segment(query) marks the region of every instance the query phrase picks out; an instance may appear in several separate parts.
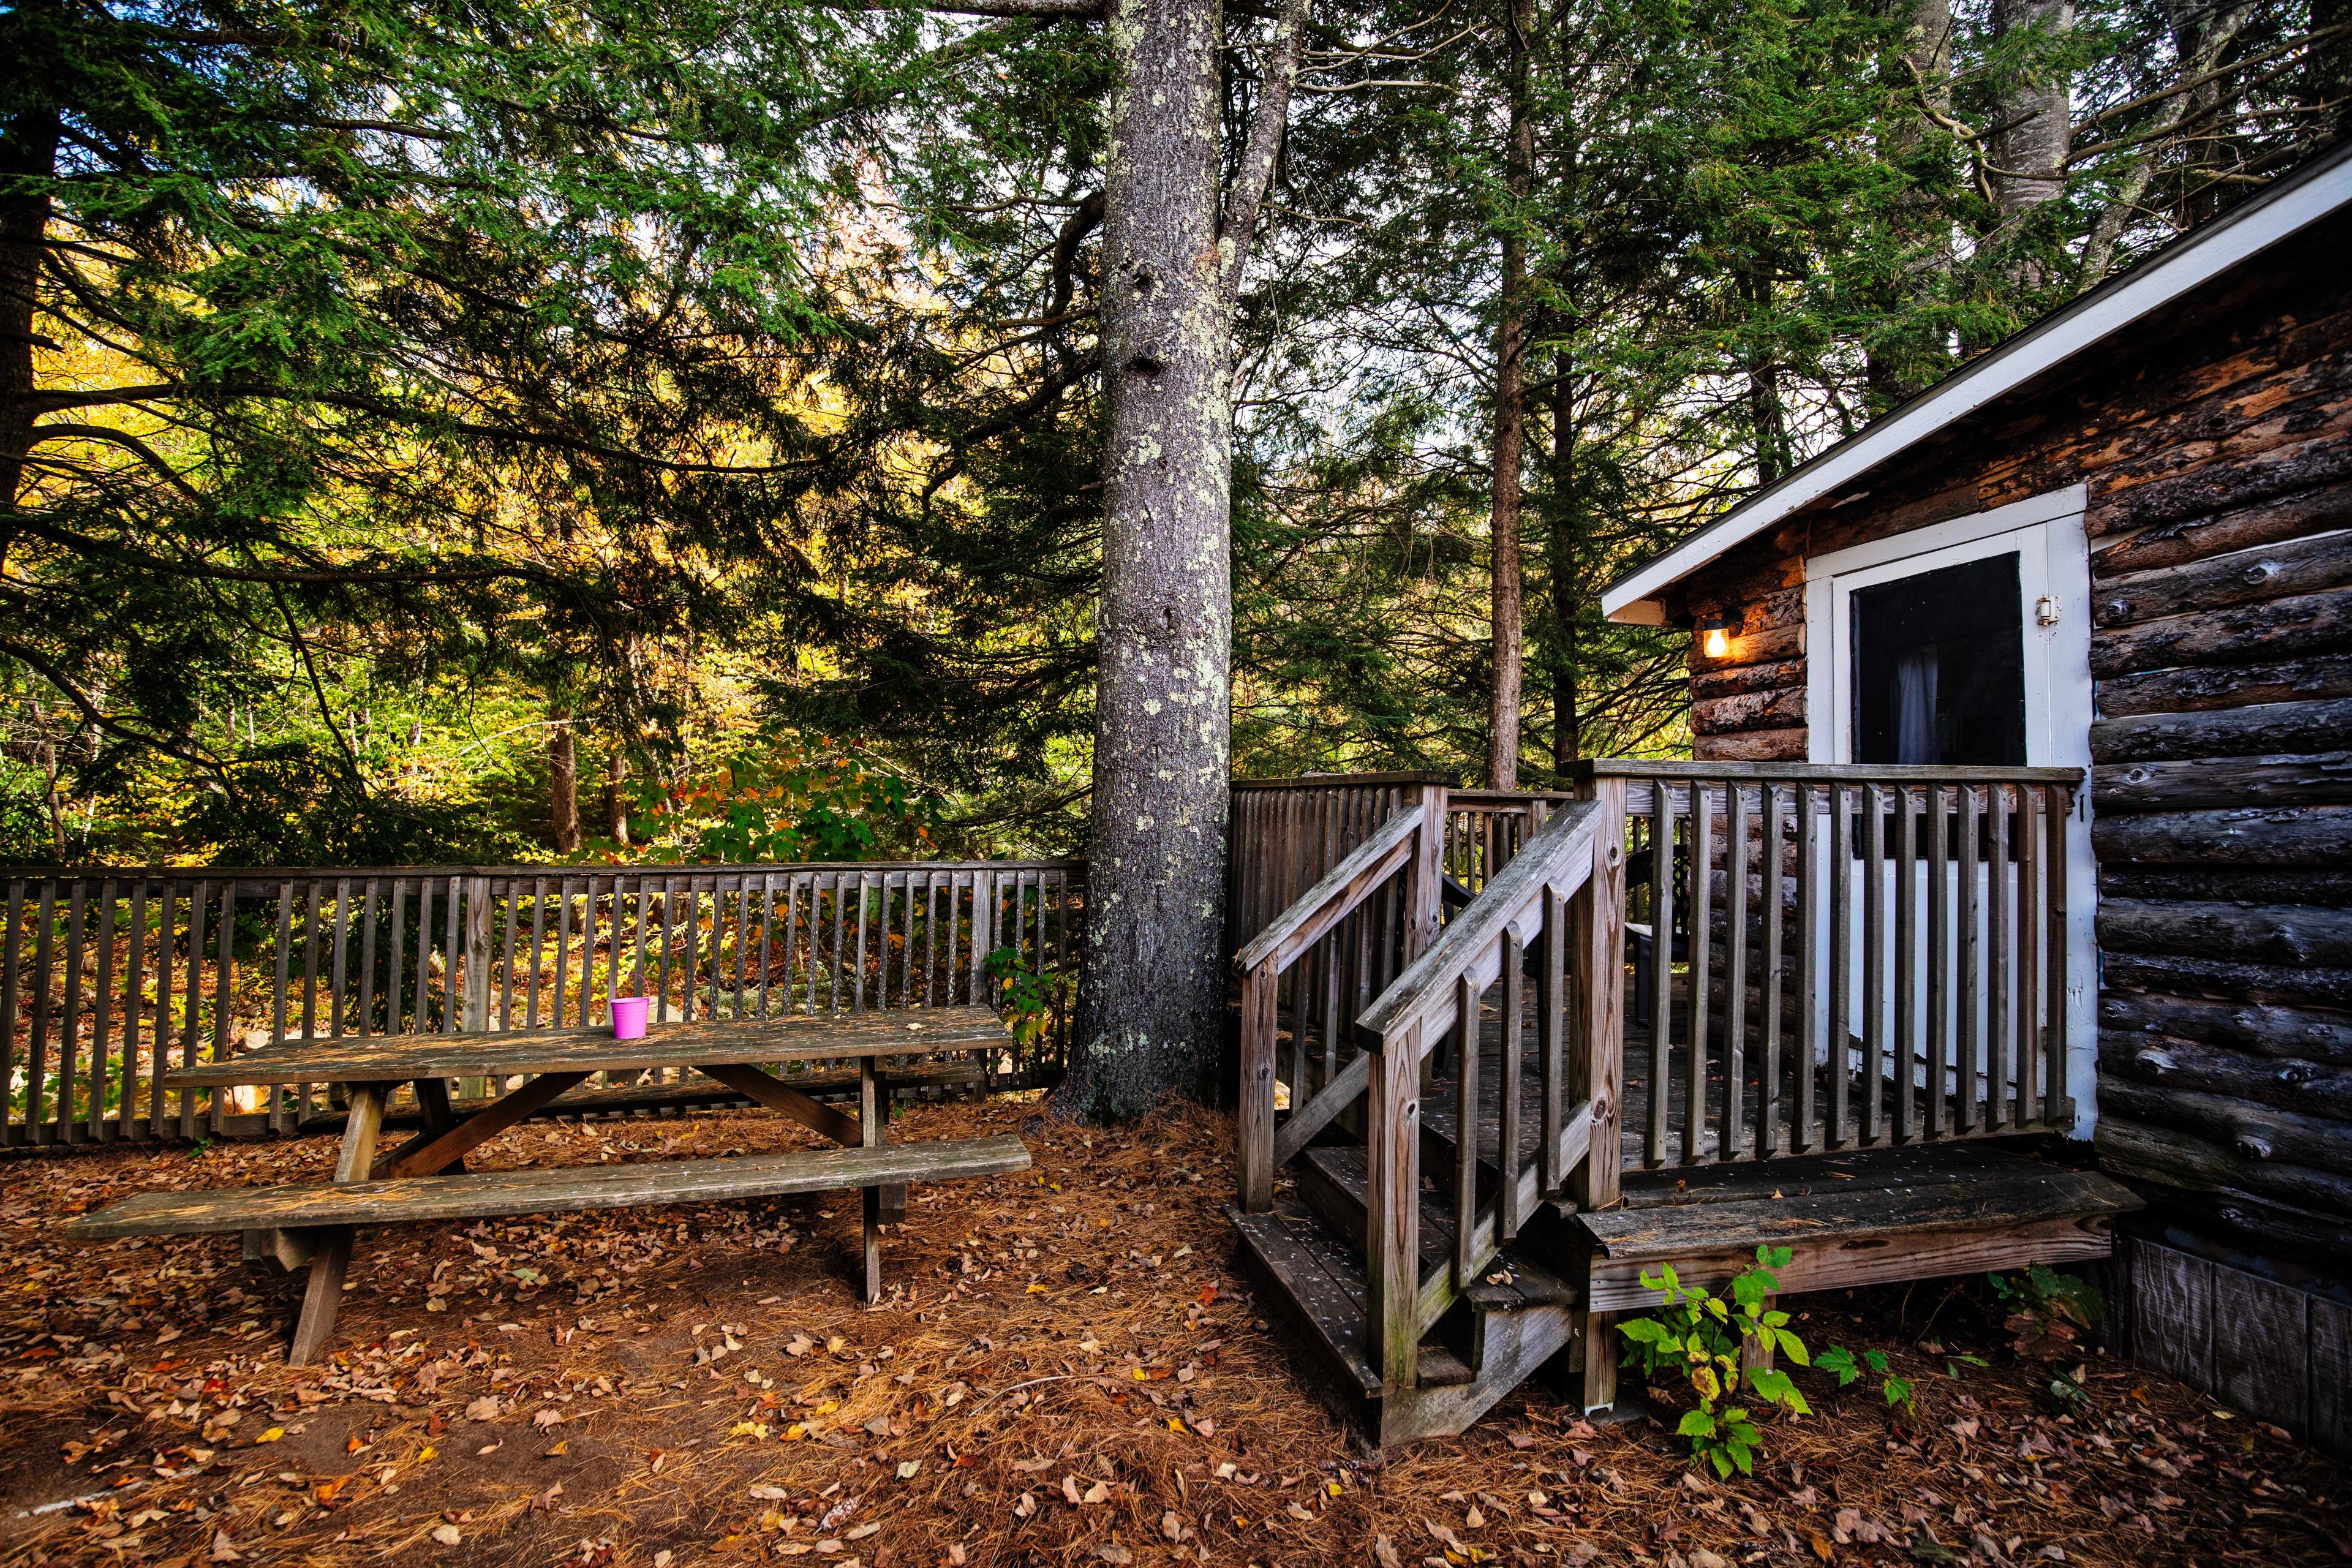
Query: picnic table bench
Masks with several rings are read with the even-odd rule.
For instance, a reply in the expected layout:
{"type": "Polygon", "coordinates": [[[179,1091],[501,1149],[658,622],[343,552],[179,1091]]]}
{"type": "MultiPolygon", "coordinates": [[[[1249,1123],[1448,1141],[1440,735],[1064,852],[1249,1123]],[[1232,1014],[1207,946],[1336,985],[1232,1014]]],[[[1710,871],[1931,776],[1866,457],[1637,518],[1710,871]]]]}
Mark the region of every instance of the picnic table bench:
{"type": "Polygon", "coordinates": [[[881,1295],[879,1241],[887,1190],[908,1182],[973,1178],[1026,1169],[1030,1156],[1016,1136],[888,1143],[888,1057],[985,1052],[1004,1047],[1008,1030],[990,1007],[970,1006],[655,1026],[641,1039],[617,1040],[599,1027],[289,1041],[170,1074],[166,1089],[312,1081],[341,1084],[349,1109],[331,1184],[136,1194],[64,1223],[68,1235],[89,1241],[154,1234],[243,1233],[247,1253],[310,1270],[289,1361],[299,1366],[314,1358],[333,1330],[356,1226],[730,1200],[853,1188],[863,1192],[865,1299],[881,1295]],[[785,1153],[466,1173],[465,1154],[598,1074],[688,1068],[822,1134],[842,1147],[785,1153]],[[814,1099],[769,1066],[856,1061],[858,1090],[856,1115],[814,1099]],[[404,1144],[379,1151],[389,1093],[403,1082],[413,1085],[423,1125],[404,1144]],[[465,1115],[449,1097],[450,1077],[522,1080],[465,1115]]]}

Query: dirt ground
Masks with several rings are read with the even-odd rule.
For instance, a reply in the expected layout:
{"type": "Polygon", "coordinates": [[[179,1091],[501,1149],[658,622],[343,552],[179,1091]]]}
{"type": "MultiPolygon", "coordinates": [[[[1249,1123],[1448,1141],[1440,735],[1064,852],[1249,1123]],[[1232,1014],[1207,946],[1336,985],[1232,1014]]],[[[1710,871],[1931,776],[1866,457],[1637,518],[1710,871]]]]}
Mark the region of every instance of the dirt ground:
{"type": "MultiPolygon", "coordinates": [[[[1727,1486],[1696,1472],[1656,1423],[1592,1428],[1531,1385],[1465,1436],[1370,1456],[1293,1380],[1291,1341],[1262,1322],[1233,1256],[1229,1125],[1194,1111],[1113,1133],[1043,1121],[1028,1103],[914,1108],[900,1125],[908,1138],[1021,1130],[1037,1162],[1023,1175],[917,1189],[906,1226],[885,1243],[890,1299],[869,1311],[852,1299],[857,1205],[851,1195],[362,1234],[331,1364],[290,1370],[282,1354],[299,1281],[242,1260],[233,1237],[67,1244],[52,1222],[133,1189],[325,1178],[331,1140],[180,1151],[114,1150],[0,1163],[0,1563],[79,1564],[589,1563],[674,1567],[803,1559],[803,1568],[963,1564],[1625,1563],[1693,1568],[1765,1563],[2328,1563],[2352,1555],[2352,1498],[2344,1468],[2157,1375],[2093,1356],[2084,1410],[2053,1414],[2047,1369],[2015,1358],[1971,1286],[1796,1300],[1807,1340],[1885,1348],[1922,1389],[1914,1415],[1801,1373],[1816,1416],[1771,1422],[1759,1474],[1727,1486]]],[[[476,1169],[792,1147],[804,1135],[773,1117],[746,1112],[654,1121],[526,1125],[477,1153],[476,1169]]]]}

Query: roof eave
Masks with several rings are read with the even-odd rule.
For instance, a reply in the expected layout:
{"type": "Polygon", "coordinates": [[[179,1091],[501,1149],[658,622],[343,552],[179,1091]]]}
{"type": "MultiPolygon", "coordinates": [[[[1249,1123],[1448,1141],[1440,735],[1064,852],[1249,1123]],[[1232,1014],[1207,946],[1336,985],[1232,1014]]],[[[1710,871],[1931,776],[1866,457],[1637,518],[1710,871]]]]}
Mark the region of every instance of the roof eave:
{"type": "Polygon", "coordinates": [[[2196,229],[2156,256],[2018,334],[1873,425],[1832,447],[1679,546],[1636,569],[1601,592],[1603,616],[1620,624],[1657,626],[1666,622],[1663,595],[1689,574],[1801,509],[1905,451],[1932,435],[2352,202],[2352,142],[2347,142],[2225,215],[2196,229]]]}

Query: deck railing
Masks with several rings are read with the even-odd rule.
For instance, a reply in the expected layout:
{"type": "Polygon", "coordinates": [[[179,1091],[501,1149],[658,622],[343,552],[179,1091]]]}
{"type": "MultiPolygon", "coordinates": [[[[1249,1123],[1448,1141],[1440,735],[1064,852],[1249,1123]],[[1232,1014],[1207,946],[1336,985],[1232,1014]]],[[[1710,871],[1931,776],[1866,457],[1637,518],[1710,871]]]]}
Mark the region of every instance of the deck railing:
{"type": "Polygon", "coordinates": [[[652,995],[657,1019],[763,1016],[988,1001],[1015,1017],[1018,1040],[991,1068],[1006,1086],[1043,1082],[1061,1063],[1078,954],[1083,861],[934,862],[602,868],[558,867],[247,869],[122,868],[17,877],[7,882],[0,958],[0,1144],[58,1143],[289,1131],[324,1105],[326,1086],[288,1085],[250,1095],[165,1093],[167,1068],[287,1038],[602,1024],[614,994],[652,995]]]}
{"type": "MultiPolygon", "coordinates": [[[[1877,1145],[2066,1129],[2074,1120],[2066,1075],[2078,1025],[2069,1015],[2086,977],[2072,970],[2070,879],[2085,844],[2079,770],[1608,761],[1580,763],[1567,793],[1519,794],[1445,789],[1428,775],[1323,775],[1236,786],[1234,883],[1258,893],[1235,926],[1249,936],[1385,821],[1347,802],[1411,789],[1439,816],[1440,921],[1453,921],[1515,860],[1537,824],[1566,800],[1612,792],[1623,797],[1627,875],[1626,952],[1635,970],[1622,1079],[1627,1125],[1639,1134],[1627,1163],[1654,1170],[1877,1145]]],[[[1360,984],[1337,997],[1286,970],[1271,1028],[1331,1040],[1365,1005],[1360,984]]]]}
{"type": "Polygon", "coordinates": [[[1604,1207],[1617,1199],[1616,1020],[1619,921],[1612,899],[1622,886],[1622,851],[1611,798],[1570,803],[1545,813],[1513,858],[1358,1020],[1367,1156],[1366,1265],[1371,1339],[1384,1384],[1413,1386],[1421,1339],[1479,1278],[1543,1200],[1565,1197],[1584,1207],[1604,1207]],[[1423,1269],[1421,1159],[1424,1070],[1441,1046],[1447,1046],[1454,1083],[1453,1169],[1440,1179],[1451,1197],[1451,1256],[1433,1270],[1423,1269]],[[1492,1179],[1483,1179],[1482,1022],[1491,991],[1499,1040],[1492,1179]],[[1525,988],[1532,966],[1538,1106],[1530,1147],[1523,1113],[1525,988]]]}
{"type": "MultiPolygon", "coordinates": [[[[1606,784],[1592,800],[1481,801],[1475,813],[1456,812],[1442,784],[1390,779],[1371,787],[1395,792],[1396,808],[1363,836],[1341,842],[1329,868],[1243,942],[1234,963],[1241,980],[1240,1203],[1246,1211],[1273,1206],[1276,1172],[1335,1127],[1361,1139],[1367,1148],[1366,1286],[1383,1380],[1411,1387],[1423,1336],[1514,1237],[1539,1202],[1565,1196],[1586,1205],[1614,1202],[1619,1167],[1616,1078],[1622,878],[1622,787],[1606,784]],[[1423,1080],[1444,1046],[1453,1079],[1454,1168],[1444,1175],[1455,1216],[1445,1264],[1423,1272],[1420,1194],[1423,1080]],[[1466,869],[1478,895],[1440,929],[1441,877],[1466,869]],[[1479,1045],[1489,1014],[1498,1047],[1492,1094],[1482,1081],[1479,1045]],[[1391,978],[1361,1004],[1347,980],[1392,964],[1391,978]],[[1530,1132],[1521,1099],[1531,1031],[1537,1090],[1530,1132]],[[1313,962],[1322,984],[1288,983],[1313,962]],[[1490,1148],[1478,1133],[1483,1119],[1497,1127],[1490,1148]]],[[[1251,856],[1269,825],[1322,820],[1315,792],[1337,797],[1349,781],[1286,781],[1240,807],[1236,856],[1251,856]]]]}
{"type": "Polygon", "coordinates": [[[1586,788],[1611,782],[1626,791],[1632,914],[1647,1026],[1629,1121],[1643,1128],[1643,1164],[1655,1168],[2064,1128],[2074,1116],[2065,1090],[2069,1017],[2068,890],[2079,770],[1611,762],[1585,763],[1586,788]]]}

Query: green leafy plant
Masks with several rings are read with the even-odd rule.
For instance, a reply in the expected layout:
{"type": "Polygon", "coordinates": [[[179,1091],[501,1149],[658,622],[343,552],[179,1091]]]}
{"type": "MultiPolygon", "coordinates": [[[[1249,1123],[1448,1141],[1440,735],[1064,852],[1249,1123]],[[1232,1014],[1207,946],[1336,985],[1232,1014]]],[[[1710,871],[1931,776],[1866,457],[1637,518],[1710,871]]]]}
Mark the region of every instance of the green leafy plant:
{"type": "Polygon", "coordinates": [[[1033,1046],[1043,1037],[1055,1014],[1057,1003],[1066,1002],[1073,986],[1071,977],[1064,974],[1041,973],[1027,966],[1016,947],[1007,944],[992,950],[984,959],[987,973],[995,984],[1001,1007],[1010,1014],[1006,1024],[1023,1047],[1033,1046]]]}
{"type": "Polygon", "coordinates": [[[1989,1276],[1992,1288],[2006,1309],[2004,1323],[2017,1354],[2035,1359],[2057,1360],[2075,1353],[2080,1337],[2103,1318],[2105,1307],[2100,1291],[2087,1280],[2036,1263],[2021,1274],[1989,1276]]]}
{"type": "Polygon", "coordinates": [[[1790,1315],[1767,1305],[1779,1286],[1774,1269],[1786,1267],[1793,1256],[1790,1248],[1758,1247],[1756,1265],[1732,1279],[1727,1297],[1683,1285],[1670,1265],[1642,1276],[1642,1283],[1663,1298],[1658,1312],[1618,1325],[1628,1342],[1623,1359],[1650,1377],[1670,1371],[1686,1381],[1697,1403],[1677,1425],[1677,1435],[1690,1440],[1694,1458],[1708,1462],[1721,1477],[1751,1472],[1762,1436],[1748,1407],[1728,1403],[1744,1384],[1760,1402],[1798,1414],[1810,1414],[1810,1406],[1786,1372],[1761,1363],[1763,1354],[1778,1353],[1802,1367],[1811,1363],[1801,1339],[1787,1328],[1790,1315]],[[1760,1354],[1745,1354],[1751,1343],[1760,1354]]]}
{"type": "Polygon", "coordinates": [[[1888,1357],[1882,1352],[1865,1349],[1858,1354],[1841,1346],[1825,1347],[1814,1359],[1812,1366],[1832,1375],[1842,1389],[1862,1379],[1866,1373],[1879,1377],[1882,1394],[1889,1406],[1902,1408],[1907,1415],[1916,1411],[1916,1385],[1912,1380],[1892,1373],[1888,1357]]]}

